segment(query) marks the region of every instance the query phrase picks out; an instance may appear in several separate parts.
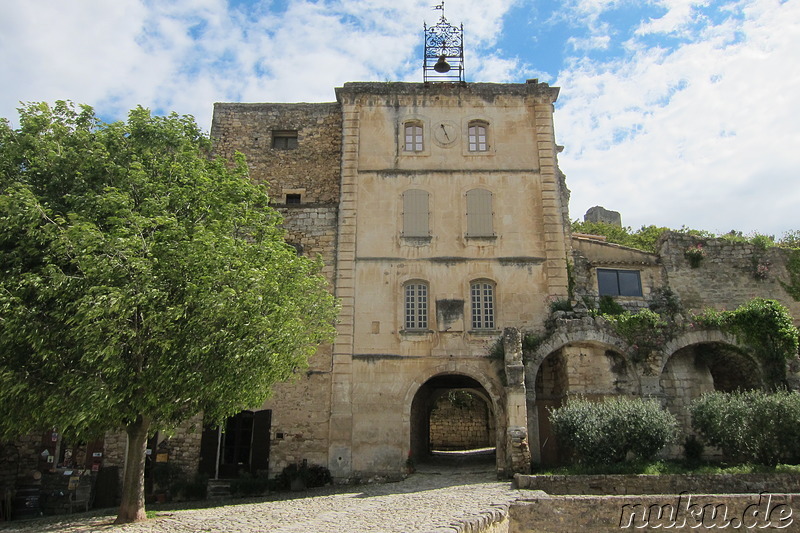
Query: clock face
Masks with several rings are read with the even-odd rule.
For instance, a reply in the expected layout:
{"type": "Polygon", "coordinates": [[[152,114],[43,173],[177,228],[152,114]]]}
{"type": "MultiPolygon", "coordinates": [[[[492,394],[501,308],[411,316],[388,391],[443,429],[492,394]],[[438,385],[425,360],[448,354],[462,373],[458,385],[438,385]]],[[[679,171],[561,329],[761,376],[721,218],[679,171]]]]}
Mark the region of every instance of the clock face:
{"type": "Polygon", "coordinates": [[[455,123],[448,121],[441,121],[443,122],[436,123],[433,130],[433,134],[434,140],[439,146],[446,147],[452,146],[458,140],[458,128],[455,123]]]}

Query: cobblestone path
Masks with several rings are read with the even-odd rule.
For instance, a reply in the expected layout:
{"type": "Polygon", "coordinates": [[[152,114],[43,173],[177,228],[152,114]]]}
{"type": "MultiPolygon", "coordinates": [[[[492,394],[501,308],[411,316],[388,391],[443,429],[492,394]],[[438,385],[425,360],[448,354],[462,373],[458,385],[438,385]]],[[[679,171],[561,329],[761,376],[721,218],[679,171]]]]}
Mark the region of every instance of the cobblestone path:
{"type": "Polygon", "coordinates": [[[509,503],[519,497],[519,492],[511,487],[511,482],[498,482],[492,472],[453,471],[437,473],[423,471],[410,476],[405,480],[395,483],[331,487],[300,493],[284,493],[256,500],[222,500],[219,506],[198,509],[160,510],[155,505],[149,509],[158,511],[156,518],[141,523],[116,526],[112,525],[115,510],[109,509],[107,514],[88,513],[9,523],[0,526],[0,532],[29,533],[38,532],[61,533],[108,532],[114,533],[233,532],[292,532],[305,533],[346,532],[391,533],[432,532],[442,533],[462,531],[465,524],[507,507],[509,503]]]}

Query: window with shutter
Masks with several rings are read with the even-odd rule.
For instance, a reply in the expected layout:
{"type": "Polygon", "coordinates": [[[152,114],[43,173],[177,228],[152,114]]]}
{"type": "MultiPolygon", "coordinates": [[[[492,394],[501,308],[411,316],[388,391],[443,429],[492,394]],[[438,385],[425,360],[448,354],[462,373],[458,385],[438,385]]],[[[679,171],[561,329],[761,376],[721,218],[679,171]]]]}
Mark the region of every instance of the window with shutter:
{"type": "Polygon", "coordinates": [[[429,237],[429,192],[422,190],[413,189],[403,192],[403,237],[429,237]]]}
{"type": "Polygon", "coordinates": [[[466,196],[467,206],[467,237],[489,237],[494,236],[493,228],[492,195],[490,191],[483,189],[474,189],[467,192],[466,196]]]}

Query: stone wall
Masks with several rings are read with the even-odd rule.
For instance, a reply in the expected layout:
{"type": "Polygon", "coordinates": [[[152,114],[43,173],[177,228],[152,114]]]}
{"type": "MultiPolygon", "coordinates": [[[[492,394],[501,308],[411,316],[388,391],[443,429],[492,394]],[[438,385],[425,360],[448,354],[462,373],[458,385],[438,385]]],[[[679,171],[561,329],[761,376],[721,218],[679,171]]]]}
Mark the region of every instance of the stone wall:
{"type": "Polygon", "coordinates": [[[332,286],[334,278],[337,219],[338,210],[336,206],[313,205],[302,205],[278,207],[278,209],[284,219],[283,226],[287,232],[286,239],[288,243],[296,247],[301,254],[310,258],[320,257],[324,263],[323,274],[332,286]]]}
{"type": "Polygon", "coordinates": [[[465,405],[458,405],[448,400],[448,396],[444,395],[436,402],[430,417],[430,437],[432,450],[464,450],[482,448],[493,446],[493,441],[489,426],[489,410],[483,401],[471,395],[472,401],[465,405]]]}
{"type": "Polygon", "coordinates": [[[514,475],[514,483],[517,488],[543,491],[551,495],[610,495],[651,494],[678,494],[682,492],[701,494],[735,494],[767,492],[776,493],[787,492],[792,493],[797,492],[800,485],[800,473],[771,473],[769,474],[691,474],[653,475],[514,475]]]}
{"type": "Polygon", "coordinates": [[[573,533],[577,531],[589,531],[596,533],[627,531],[658,531],[662,530],[701,531],[712,529],[759,531],[766,528],[787,531],[797,531],[797,517],[795,511],[800,508],[800,494],[760,494],[756,493],[720,495],[688,494],[678,495],[666,494],[647,496],[552,496],[539,492],[532,496],[518,501],[509,506],[510,533],[527,533],[533,531],[545,531],[549,533],[573,533]]]}
{"type": "Polygon", "coordinates": [[[706,308],[724,309],[731,310],[756,297],[776,299],[790,310],[796,324],[800,324],[800,303],[793,300],[779,282],[789,282],[789,276],[787,271],[788,251],[778,248],[761,249],[749,243],[734,243],[721,239],[704,239],[673,232],[662,237],[658,251],[663,268],[666,282],[679,297],[684,307],[690,311],[701,311],[706,308]],[[684,253],[700,244],[706,253],[697,268],[692,268],[684,253]]]}
{"type": "Polygon", "coordinates": [[[339,199],[339,191],[342,136],[342,115],[337,103],[303,104],[280,104],[264,103],[252,104],[230,103],[215,103],[211,131],[216,155],[231,159],[238,150],[245,155],[250,172],[250,177],[254,182],[267,184],[270,195],[276,204],[283,204],[287,193],[300,194],[302,203],[322,204],[337,204],[339,199]],[[297,146],[293,149],[273,149],[273,131],[297,131],[297,146]]]}
{"type": "MultiPolygon", "coordinates": [[[[311,370],[292,383],[279,383],[274,386],[272,397],[264,403],[263,408],[272,410],[270,454],[269,468],[271,477],[279,474],[286,466],[306,460],[310,464],[328,465],[328,440],[330,409],[331,381],[330,368],[325,372],[311,370]]],[[[330,346],[326,346],[314,357],[321,357],[330,364],[330,346]]]]}
{"type": "Polygon", "coordinates": [[[167,437],[164,446],[169,454],[169,461],[179,466],[187,475],[190,479],[198,470],[198,465],[200,457],[200,448],[203,425],[202,427],[203,419],[202,415],[196,415],[179,426],[167,437]]]}

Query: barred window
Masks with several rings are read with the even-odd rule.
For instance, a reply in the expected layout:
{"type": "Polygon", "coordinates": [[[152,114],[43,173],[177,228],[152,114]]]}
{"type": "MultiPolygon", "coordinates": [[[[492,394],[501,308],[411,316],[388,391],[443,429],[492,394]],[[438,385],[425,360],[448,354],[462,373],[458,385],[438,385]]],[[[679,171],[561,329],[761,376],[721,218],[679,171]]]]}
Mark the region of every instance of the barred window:
{"type": "Polygon", "coordinates": [[[416,281],[405,284],[405,315],[404,326],[406,330],[424,330],[428,328],[428,287],[426,283],[420,281],[416,281]]]}
{"type": "Polygon", "coordinates": [[[494,286],[490,281],[483,281],[476,281],[471,283],[471,295],[472,329],[474,330],[495,329],[494,286]]]}
{"type": "Polygon", "coordinates": [[[471,122],[468,127],[468,150],[471,152],[482,152],[488,150],[487,133],[487,124],[483,122],[471,122]]]}
{"type": "Polygon", "coordinates": [[[404,150],[408,152],[419,152],[423,151],[423,128],[421,123],[414,121],[416,122],[409,122],[404,124],[404,150]]]}
{"type": "Polygon", "coordinates": [[[272,148],[280,150],[292,150],[298,148],[298,134],[297,130],[272,130],[272,148]]]}

